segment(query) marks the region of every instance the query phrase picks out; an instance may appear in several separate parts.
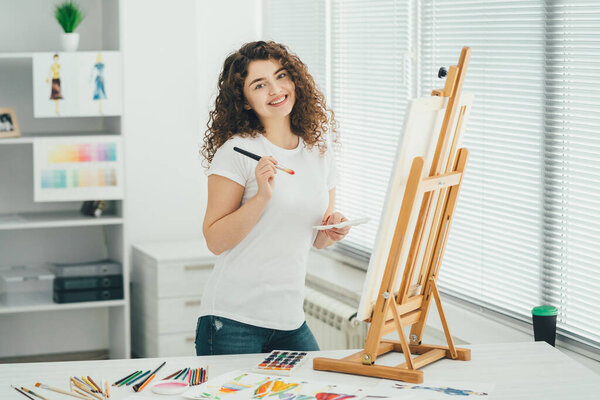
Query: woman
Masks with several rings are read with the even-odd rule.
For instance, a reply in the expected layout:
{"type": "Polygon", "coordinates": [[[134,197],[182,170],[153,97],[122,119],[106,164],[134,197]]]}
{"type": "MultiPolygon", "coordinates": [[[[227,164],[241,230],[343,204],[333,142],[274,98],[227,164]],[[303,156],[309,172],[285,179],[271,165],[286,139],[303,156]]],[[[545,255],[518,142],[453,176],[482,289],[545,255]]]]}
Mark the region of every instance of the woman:
{"type": "Polygon", "coordinates": [[[210,118],[202,152],[208,163],[208,200],[203,229],[208,248],[218,256],[203,296],[196,334],[196,351],[198,355],[232,354],[269,352],[274,349],[291,350],[318,350],[318,345],[304,320],[303,308],[306,261],[311,246],[322,248],[342,239],[350,228],[316,231],[311,227],[327,222],[331,224],[346,221],[345,217],[334,210],[336,173],[334,157],[327,145],[325,135],[334,125],[333,113],[326,107],[324,98],[304,64],[281,44],[260,41],[246,44],[226,59],[218,83],[219,92],[210,118]],[[262,156],[258,162],[234,151],[233,146],[262,156]],[[279,171],[274,167],[278,163],[294,170],[294,175],[279,171]]]}

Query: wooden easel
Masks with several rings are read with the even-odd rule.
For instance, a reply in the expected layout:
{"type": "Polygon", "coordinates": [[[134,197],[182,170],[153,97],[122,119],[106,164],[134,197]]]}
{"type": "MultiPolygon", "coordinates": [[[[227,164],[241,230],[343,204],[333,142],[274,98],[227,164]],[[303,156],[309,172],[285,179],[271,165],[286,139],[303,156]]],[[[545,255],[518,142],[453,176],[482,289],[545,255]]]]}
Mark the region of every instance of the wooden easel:
{"type": "Polygon", "coordinates": [[[468,155],[467,148],[457,149],[459,135],[466,111],[466,106],[459,107],[462,88],[470,55],[470,48],[463,47],[458,64],[449,68],[444,89],[432,91],[433,96],[449,97],[429,175],[421,178],[425,160],[421,157],[415,157],[412,164],[378,296],[370,320],[371,324],[363,350],[342,359],[314,358],[313,369],[355,374],[418,383],[423,383],[423,372],[418,369],[445,357],[465,361],[470,360],[470,349],[455,348],[446,320],[436,282],[468,155]],[[421,344],[432,296],[435,300],[446,338],[447,346],[421,344]],[[405,363],[395,366],[374,365],[377,357],[392,351],[404,353],[405,363]],[[424,193],[412,241],[405,240],[410,218],[418,193],[424,193]],[[394,286],[399,268],[402,246],[410,246],[407,260],[398,292],[394,294],[394,286]],[[426,243],[416,286],[410,287],[418,262],[418,253],[426,243]],[[381,338],[395,330],[400,340],[387,340],[381,338]],[[409,344],[403,329],[411,325],[409,344]],[[427,224],[432,228],[427,231],[427,224]]]}

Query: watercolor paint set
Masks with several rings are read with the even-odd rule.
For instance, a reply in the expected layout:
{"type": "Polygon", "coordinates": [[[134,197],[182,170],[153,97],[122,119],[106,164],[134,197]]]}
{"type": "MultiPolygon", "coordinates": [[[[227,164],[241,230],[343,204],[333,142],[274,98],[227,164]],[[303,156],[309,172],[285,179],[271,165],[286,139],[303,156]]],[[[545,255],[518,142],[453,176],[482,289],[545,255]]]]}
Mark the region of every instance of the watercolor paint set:
{"type": "Polygon", "coordinates": [[[273,375],[278,375],[289,376],[300,367],[307,357],[307,352],[302,352],[279,350],[274,350],[252,370],[252,372],[265,373],[273,375]]]}

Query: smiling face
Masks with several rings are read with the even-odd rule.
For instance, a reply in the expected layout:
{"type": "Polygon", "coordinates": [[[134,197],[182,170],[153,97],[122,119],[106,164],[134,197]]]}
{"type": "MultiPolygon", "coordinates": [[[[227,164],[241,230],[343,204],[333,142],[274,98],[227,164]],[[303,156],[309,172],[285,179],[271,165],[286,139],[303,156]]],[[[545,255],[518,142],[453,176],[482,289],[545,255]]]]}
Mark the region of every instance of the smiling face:
{"type": "Polygon", "coordinates": [[[295,86],[287,70],[283,68],[280,62],[272,59],[250,61],[248,67],[248,74],[244,82],[244,87],[243,91],[247,104],[245,108],[254,110],[260,120],[263,122],[268,119],[281,118],[288,118],[292,110],[295,103],[295,86]]]}

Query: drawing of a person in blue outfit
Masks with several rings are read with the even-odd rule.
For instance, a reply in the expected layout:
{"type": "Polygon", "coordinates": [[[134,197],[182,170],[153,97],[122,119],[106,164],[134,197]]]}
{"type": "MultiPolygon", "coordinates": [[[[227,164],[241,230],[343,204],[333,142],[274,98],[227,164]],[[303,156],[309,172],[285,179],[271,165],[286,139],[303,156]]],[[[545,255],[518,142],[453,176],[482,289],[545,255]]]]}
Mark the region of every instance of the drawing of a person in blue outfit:
{"type": "Polygon", "coordinates": [[[96,62],[93,67],[90,79],[90,82],[93,82],[94,86],[93,100],[98,102],[99,106],[99,114],[102,114],[102,100],[107,98],[105,90],[104,71],[105,65],[102,61],[102,57],[101,52],[97,54],[96,62]]]}

